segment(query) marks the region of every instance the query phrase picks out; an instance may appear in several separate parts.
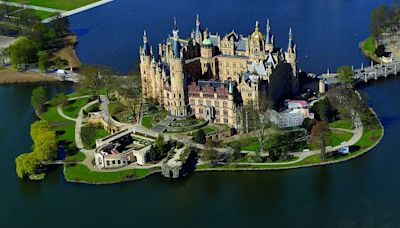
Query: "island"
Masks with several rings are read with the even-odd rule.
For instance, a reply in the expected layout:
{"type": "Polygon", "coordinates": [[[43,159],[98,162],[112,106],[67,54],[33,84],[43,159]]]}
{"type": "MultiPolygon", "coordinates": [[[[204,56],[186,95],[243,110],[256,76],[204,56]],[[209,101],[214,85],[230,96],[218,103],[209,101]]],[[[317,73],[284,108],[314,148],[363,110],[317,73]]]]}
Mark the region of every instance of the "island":
{"type": "Polygon", "coordinates": [[[153,51],[147,32],[143,32],[143,45],[139,48],[140,63],[138,69],[127,75],[120,75],[109,67],[90,65],[81,66],[77,75],[77,91],[71,94],[58,94],[47,102],[43,88],[39,87],[33,91],[31,102],[41,120],[31,125],[31,134],[34,145],[32,152],[20,155],[16,160],[16,171],[20,178],[42,179],[48,166],[63,164],[66,181],[93,184],[107,184],[139,179],[157,172],[168,178],[180,178],[193,172],[208,171],[271,170],[288,169],[330,164],[344,161],[360,156],[378,144],[384,133],[383,127],[373,110],[369,107],[367,98],[354,89],[354,84],[362,82],[360,74],[366,74],[360,69],[353,69],[349,66],[341,66],[336,73],[315,77],[298,69],[297,48],[291,28],[288,33],[288,45],[284,48],[275,47],[270,21],[266,19],[264,29],[256,22],[252,33],[247,36],[231,32],[223,36],[202,28],[199,15],[195,19],[193,32],[189,38],[181,38],[176,18],[172,24],[172,35],[158,46],[158,55],[153,51]],[[57,159],[56,149],[66,154],[65,158],[57,159]]]}

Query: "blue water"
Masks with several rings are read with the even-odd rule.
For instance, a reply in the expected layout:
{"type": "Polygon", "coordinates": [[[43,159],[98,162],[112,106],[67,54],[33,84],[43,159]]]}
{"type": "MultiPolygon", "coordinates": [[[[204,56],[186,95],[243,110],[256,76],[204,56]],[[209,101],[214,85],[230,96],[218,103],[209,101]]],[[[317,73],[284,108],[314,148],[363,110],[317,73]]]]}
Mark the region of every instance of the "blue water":
{"type": "Polygon", "coordinates": [[[176,16],[179,29],[182,37],[188,37],[195,25],[195,16],[199,13],[203,29],[207,27],[212,33],[226,34],[233,29],[237,32],[247,35],[254,31],[255,21],[259,20],[261,28],[265,33],[265,25],[267,18],[271,18],[271,24],[277,47],[287,48],[288,30],[292,26],[298,49],[300,66],[303,70],[319,73],[324,72],[331,67],[331,71],[344,64],[360,66],[362,62],[369,63],[358,49],[358,43],[369,35],[369,17],[372,9],[382,3],[392,3],[388,0],[252,0],[248,1],[232,0],[188,0],[158,1],[152,2],[140,0],[116,0],[114,2],[71,17],[72,27],[79,34],[78,54],[83,62],[109,65],[123,72],[129,72],[138,61],[138,51],[142,41],[143,30],[147,30],[149,39],[154,49],[158,51],[158,43],[164,41],[172,29],[172,18],[176,16]]]}
{"type": "MultiPolygon", "coordinates": [[[[385,127],[385,136],[380,144],[368,153],[354,160],[330,166],[271,172],[231,172],[197,173],[187,178],[174,181],[155,175],[143,180],[116,185],[96,186],[68,183],[64,180],[61,168],[49,173],[43,182],[19,181],[15,174],[14,158],[20,153],[30,151],[29,125],[36,119],[29,103],[31,92],[36,85],[0,85],[0,227],[225,227],[400,227],[400,200],[399,195],[400,159],[398,133],[400,129],[400,106],[397,100],[400,95],[400,79],[391,78],[369,84],[360,90],[369,94],[371,103],[385,127]]],[[[251,33],[256,19],[263,21],[271,17],[276,43],[286,48],[288,27],[292,26],[298,46],[300,64],[305,71],[322,72],[328,67],[335,69],[338,65],[368,63],[358,49],[358,42],[368,35],[368,22],[371,9],[386,1],[358,0],[287,0],[213,1],[203,0],[169,1],[117,0],[110,4],[71,17],[72,26],[79,36],[78,54],[84,62],[106,64],[125,72],[130,70],[138,58],[138,48],[142,41],[142,30],[146,29],[153,44],[162,41],[171,29],[172,16],[176,16],[182,33],[188,35],[194,24],[195,13],[199,13],[204,27],[224,34],[234,28],[236,32],[251,33]]],[[[64,87],[59,84],[48,84],[46,88],[50,95],[63,90],[71,90],[70,86],[64,87]]]]}

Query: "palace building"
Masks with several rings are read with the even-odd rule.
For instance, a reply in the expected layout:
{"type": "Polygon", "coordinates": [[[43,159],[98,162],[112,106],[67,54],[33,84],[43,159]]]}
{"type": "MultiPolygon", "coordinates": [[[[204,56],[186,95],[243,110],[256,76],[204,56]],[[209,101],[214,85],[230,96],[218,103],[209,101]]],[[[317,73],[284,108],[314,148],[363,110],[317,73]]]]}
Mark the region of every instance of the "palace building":
{"type": "Polygon", "coordinates": [[[233,31],[223,36],[212,34],[206,29],[202,30],[199,16],[197,16],[195,26],[190,38],[184,39],[179,36],[179,31],[175,17],[173,25],[172,36],[167,37],[166,42],[158,44],[158,56],[155,55],[150,45],[145,30],[143,38],[143,45],[140,49],[140,65],[143,97],[156,99],[172,116],[179,117],[194,115],[198,118],[203,118],[215,123],[228,124],[235,127],[237,123],[236,109],[250,103],[257,107],[262,98],[268,97],[275,104],[276,104],[296,93],[299,85],[297,63],[297,54],[291,29],[289,31],[289,42],[286,50],[275,47],[269,19],[266,23],[265,34],[260,31],[259,22],[255,24],[254,32],[248,36],[238,35],[233,31]]]}

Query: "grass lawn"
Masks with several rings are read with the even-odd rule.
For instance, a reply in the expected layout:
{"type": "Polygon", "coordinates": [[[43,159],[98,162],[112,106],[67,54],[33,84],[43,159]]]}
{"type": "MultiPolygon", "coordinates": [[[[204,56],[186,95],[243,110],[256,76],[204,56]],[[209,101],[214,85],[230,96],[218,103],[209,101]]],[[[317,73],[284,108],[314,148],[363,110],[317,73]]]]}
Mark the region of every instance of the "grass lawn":
{"type": "Polygon", "coordinates": [[[67,95],[68,98],[73,98],[87,95],[90,93],[88,92],[75,91],[67,95]]]}
{"type": "Polygon", "coordinates": [[[375,46],[375,40],[373,36],[369,36],[366,40],[364,40],[361,46],[362,49],[366,52],[370,54],[375,54],[376,47],[375,46]]]}
{"type": "Polygon", "coordinates": [[[109,103],[109,111],[110,115],[115,115],[117,110],[117,108],[118,110],[121,105],[122,107],[122,105],[118,103],[116,103],[112,102],[114,103],[109,103]]]}
{"type": "Polygon", "coordinates": [[[95,143],[96,139],[104,138],[105,137],[109,135],[110,133],[105,130],[101,127],[85,126],[83,127],[82,128],[81,135],[83,139],[83,143],[85,148],[88,149],[95,149],[95,143]],[[84,140],[84,135],[86,131],[88,131],[91,133],[86,133],[90,135],[91,136],[87,139],[91,141],[88,142],[84,140]],[[91,128],[95,130],[93,131],[88,129],[91,128]],[[94,136],[93,134],[94,132],[94,136]]]}
{"type": "Polygon", "coordinates": [[[8,0],[6,1],[12,2],[23,3],[36,6],[40,6],[44,7],[57,9],[64,10],[70,10],[78,8],[98,1],[100,0],[51,0],[8,0]]]}
{"type": "Polygon", "coordinates": [[[47,111],[41,114],[41,118],[42,118],[47,121],[51,123],[58,122],[66,122],[70,121],[65,119],[59,115],[56,107],[47,105],[47,111]]]}
{"type": "Polygon", "coordinates": [[[151,116],[144,116],[142,119],[142,125],[147,128],[150,129],[152,128],[153,124],[152,125],[152,120],[151,116]]]}
{"type": "Polygon", "coordinates": [[[64,160],[64,161],[69,162],[78,162],[83,161],[86,157],[86,155],[84,153],[80,152],[79,152],[76,154],[71,156],[67,156],[64,160]]]}
{"type": "Polygon", "coordinates": [[[351,139],[353,135],[352,133],[343,131],[339,131],[333,130],[330,135],[329,138],[329,145],[332,146],[336,146],[341,144],[341,142],[347,141],[351,139]]]}
{"type": "Polygon", "coordinates": [[[351,120],[339,120],[329,123],[329,127],[335,128],[339,128],[351,130],[353,129],[353,124],[351,120]]]}
{"type": "Polygon", "coordinates": [[[212,134],[218,131],[218,129],[212,126],[208,126],[204,128],[203,129],[206,134],[212,134]]]}
{"type": "Polygon", "coordinates": [[[87,97],[79,99],[76,100],[68,101],[68,103],[62,107],[64,114],[70,117],[75,118],[77,117],[81,108],[89,102],[89,98],[87,97]]]}
{"type": "Polygon", "coordinates": [[[59,126],[54,128],[54,129],[56,132],[58,140],[61,141],[74,142],[75,140],[75,124],[69,124],[71,125],[59,126]]]}
{"type": "Polygon", "coordinates": [[[92,112],[96,112],[100,111],[100,103],[96,103],[90,106],[85,110],[87,113],[92,112]]]}
{"type": "Polygon", "coordinates": [[[364,149],[369,147],[373,145],[376,141],[377,140],[381,137],[382,133],[382,129],[380,128],[373,128],[369,129],[366,129],[368,130],[364,131],[362,136],[358,142],[354,145],[360,147],[360,149],[364,149]]]}
{"type": "Polygon", "coordinates": [[[39,11],[37,10],[36,9],[35,14],[41,18],[41,19],[45,19],[51,17],[55,15],[55,13],[44,11],[39,11]]]}
{"type": "Polygon", "coordinates": [[[95,138],[98,139],[103,138],[111,134],[102,128],[99,128],[97,129],[96,130],[95,138]]]}
{"type": "Polygon", "coordinates": [[[150,170],[148,169],[133,169],[114,172],[98,172],[89,170],[86,166],[81,164],[79,164],[72,166],[66,166],[65,172],[65,176],[67,180],[74,181],[81,181],[91,183],[111,183],[120,182],[127,179],[138,178],[143,177],[149,174],[150,170]]]}

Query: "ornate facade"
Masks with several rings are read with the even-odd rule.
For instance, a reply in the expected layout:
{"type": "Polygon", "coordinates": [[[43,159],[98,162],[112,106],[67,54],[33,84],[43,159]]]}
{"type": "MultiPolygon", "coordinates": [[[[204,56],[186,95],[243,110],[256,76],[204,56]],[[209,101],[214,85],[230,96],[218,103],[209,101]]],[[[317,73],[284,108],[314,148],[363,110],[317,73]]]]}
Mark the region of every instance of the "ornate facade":
{"type": "Polygon", "coordinates": [[[153,49],[149,44],[146,32],[143,37],[143,45],[140,49],[140,65],[142,81],[142,92],[144,97],[156,99],[173,116],[182,117],[193,114],[199,118],[204,118],[217,123],[223,123],[236,126],[236,107],[251,102],[256,105],[264,96],[268,96],[272,101],[276,103],[296,92],[298,87],[297,53],[290,28],[288,46],[286,50],[276,48],[274,44],[274,37],[271,32],[269,20],[267,19],[265,36],[260,30],[258,21],[253,32],[250,36],[238,35],[233,31],[222,37],[217,34],[211,34],[208,29],[202,30],[200,20],[197,15],[195,26],[190,38],[186,39],[180,38],[175,18],[172,33],[165,42],[158,45],[158,57],[153,53],[153,49]]]}

